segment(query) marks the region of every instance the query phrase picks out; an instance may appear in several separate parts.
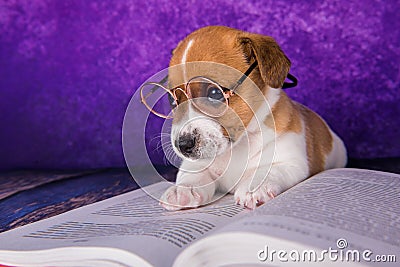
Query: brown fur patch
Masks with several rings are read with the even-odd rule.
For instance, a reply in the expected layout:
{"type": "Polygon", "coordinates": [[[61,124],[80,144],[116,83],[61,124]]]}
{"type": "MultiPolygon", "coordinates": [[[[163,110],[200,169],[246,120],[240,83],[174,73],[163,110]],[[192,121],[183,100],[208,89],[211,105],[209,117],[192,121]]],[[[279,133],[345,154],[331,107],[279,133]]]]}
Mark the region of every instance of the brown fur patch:
{"type": "Polygon", "coordinates": [[[306,143],[307,155],[309,166],[309,176],[313,175],[324,170],[325,168],[326,157],[333,148],[333,138],[328,127],[324,121],[315,113],[301,104],[297,104],[301,112],[303,119],[305,123],[305,129],[306,143]]]}
{"type": "Polygon", "coordinates": [[[302,130],[302,122],[304,120],[307,156],[309,169],[309,177],[324,170],[326,158],[333,147],[333,138],[327,125],[318,115],[306,107],[296,102],[290,100],[286,93],[282,91],[279,99],[272,108],[272,113],[265,118],[264,123],[267,126],[271,128],[275,128],[277,134],[288,132],[300,133],[302,130]]]}
{"type": "Polygon", "coordinates": [[[280,134],[284,132],[291,132],[300,133],[302,130],[302,126],[301,122],[300,113],[297,106],[289,98],[286,93],[282,91],[279,99],[272,108],[272,113],[265,118],[264,123],[267,126],[271,128],[275,128],[276,133],[280,134]]]}
{"type": "Polygon", "coordinates": [[[243,46],[245,54],[249,62],[253,59],[257,59],[259,66],[259,70],[262,78],[264,82],[273,88],[281,88],[289,71],[291,63],[274,39],[268,36],[258,34],[248,33],[244,33],[242,38],[240,36],[240,41],[243,46]]]}

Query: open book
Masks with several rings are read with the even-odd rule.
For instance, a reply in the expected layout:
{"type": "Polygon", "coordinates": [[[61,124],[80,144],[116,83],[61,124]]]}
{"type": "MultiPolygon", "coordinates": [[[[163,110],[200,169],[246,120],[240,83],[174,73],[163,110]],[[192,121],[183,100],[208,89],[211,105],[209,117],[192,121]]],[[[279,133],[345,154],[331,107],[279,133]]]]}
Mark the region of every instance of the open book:
{"type": "MultiPolygon", "coordinates": [[[[166,211],[153,199],[141,190],[130,192],[41,221],[0,234],[0,265],[11,266],[280,266],[284,264],[340,265],[360,266],[369,265],[396,266],[400,260],[400,175],[375,171],[352,169],[336,169],[323,172],[297,185],[253,211],[247,210],[233,203],[233,198],[230,194],[212,204],[196,209],[172,212],[166,211]]],[[[159,183],[145,188],[155,194],[163,192],[169,184],[159,183]]]]}

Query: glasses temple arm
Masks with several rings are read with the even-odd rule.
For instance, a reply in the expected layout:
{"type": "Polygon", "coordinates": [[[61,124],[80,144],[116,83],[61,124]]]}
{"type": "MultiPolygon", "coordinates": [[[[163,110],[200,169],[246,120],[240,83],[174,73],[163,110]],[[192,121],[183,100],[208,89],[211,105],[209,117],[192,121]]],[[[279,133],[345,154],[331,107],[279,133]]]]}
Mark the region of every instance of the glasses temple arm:
{"type": "MultiPolygon", "coordinates": [[[[162,85],[168,80],[168,73],[160,82],[159,80],[159,84],[162,85]]],[[[151,90],[151,93],[154,93],[158,88],[158,86],[154,86],[151,90]]]]}
{"type": "MultiPolygon", "coordinates": [[[[154,86],[144,97],[145,98],[146,98],[160,88],[158,87],[160,86],[155,85],[154,86]]],[[[166,81],[168,80],[168,74],[161,80],[160,80],[159,84],[161,85],[166,81]]],[[[141,102],[143,102],[142,100],[141,102]]]]}
{"type": "Polygon", "coordinates": [[[283,89],[291,88],[297,86],[298,82],[297,78],[291,74],[289,72],[287,75],[287,80],[288,78],[291,82],[292,83],[284,82],[282,88],[283,89]]]}
{"type": "MultiPolygon", "coordinates": [[[[258,64],[258,63],[259,62],[255,61],[244,74],[231,89],[230,91],[233,92],[238,88],[250,74],[258,64]]],[[[293,87],[297,86],[298,82],[297,78],[291,74],[289,72],[287,75],[287,79],[291,81],[290,83],[286,82],[283,83],[282,89],[292,88],[293,87]]]]}
{"type": "Polygon", "coordinates": [[[232,92],[234,92],[244,81],[250,74],[254,69],[255,68],[257,67],[258,63],[256,60],[249,68],[241,77],[237,82],[230,90],[232,92]]]}

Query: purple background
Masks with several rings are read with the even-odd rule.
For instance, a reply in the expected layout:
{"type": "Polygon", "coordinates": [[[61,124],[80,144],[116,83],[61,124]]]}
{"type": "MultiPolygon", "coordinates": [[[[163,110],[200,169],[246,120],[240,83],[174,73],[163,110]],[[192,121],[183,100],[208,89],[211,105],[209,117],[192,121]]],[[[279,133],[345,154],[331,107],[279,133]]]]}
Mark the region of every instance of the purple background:
{"type": "MultiPolygon", "coordinates": [[[[300,81],[299,86],[288,91],[293,98],[317,111],[346,142],[350,156],[358,158],[400,156],[399,103],[400,21],[396,14],[400,7],[399,1],[219,1],[212,0],[194,1],[181,0],[165,1],[80,1],[13,0],[1,2],[0,8],[0,168],[87,168],[124,166],[121,141],[121,129],[125,109],[136,88],[150,76],[167,66],[171,51],[181,39],[194,30],[207,25],[224,25],[273,36],[292,61],[292,72],[300,81]]],[[[151,124],[159,125],[159,121],[152,120],[151,124]]]]}

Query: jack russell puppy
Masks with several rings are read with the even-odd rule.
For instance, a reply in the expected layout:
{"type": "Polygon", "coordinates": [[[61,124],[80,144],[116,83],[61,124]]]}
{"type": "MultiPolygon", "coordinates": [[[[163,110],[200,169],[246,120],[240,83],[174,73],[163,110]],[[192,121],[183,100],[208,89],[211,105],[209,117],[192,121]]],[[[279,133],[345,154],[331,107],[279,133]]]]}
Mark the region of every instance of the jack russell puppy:
{"type": "Polygon", "coordinates": [[[161,196],[160,204],[168,210],[176,210],[201,206],[213,201],[220,192],[233,194],[237,204],[253,209],[307,178],[326,169],[344,167],[347,161],[346,149],[342,141],[317,114],[299,103],[292,101],[282,89],[288,76],[291,63],[273,38],[221,26],[208,26],[193,32],[180,42],[173,52],[170,64],[169,83],[182,86],[172,86],[170,99],[174,109],[171,134],[171,140],[174,151],[183,159],[176,181],[176,185],[171,187],[161,196]],[[222,85],[235,70],[243,75],[236,84],[222,85]],[[224,66],[234,71],[223,71],[224,66]]]}

